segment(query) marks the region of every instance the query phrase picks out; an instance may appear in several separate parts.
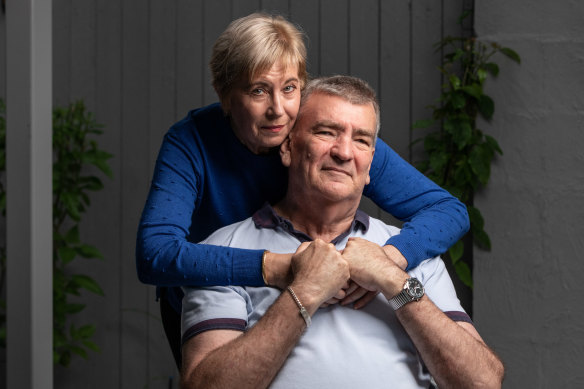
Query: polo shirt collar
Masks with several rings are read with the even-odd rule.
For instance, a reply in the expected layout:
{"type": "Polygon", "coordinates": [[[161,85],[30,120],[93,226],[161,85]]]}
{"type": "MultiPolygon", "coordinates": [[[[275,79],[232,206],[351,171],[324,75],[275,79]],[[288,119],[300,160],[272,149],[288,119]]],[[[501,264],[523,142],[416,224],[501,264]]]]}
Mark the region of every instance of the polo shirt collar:
{"type": "MultiPolygon", "coordinates": [[[[296,237],[301,242],[312,241],[313,239],[303,232],[296,230],[293,225],[292,222],[278,215],[271,205],[266,202],[259,210],[254,213],[252,219],[257,228],[264,228],[275,229],[279,226],[283,230],[296,237]]],[[[353,231],[360,229],[367,233],[369,226],[369,216],[364,212],[359,209],[356,212],[355,217],[349,228],[344,232],[331,241],[331,243],[336,244],[342,240],[353,231]]]]}

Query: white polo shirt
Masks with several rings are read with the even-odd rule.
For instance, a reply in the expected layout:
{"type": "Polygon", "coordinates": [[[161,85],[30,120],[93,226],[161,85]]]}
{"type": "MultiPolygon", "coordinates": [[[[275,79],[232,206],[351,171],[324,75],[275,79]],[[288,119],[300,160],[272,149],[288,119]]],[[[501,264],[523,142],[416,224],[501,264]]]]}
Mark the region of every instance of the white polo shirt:
{"type": "MultiPolygon", "coordinates": [[[[379,294],[371,303],[358,311],[346,306],[334,305],[317,311],[312,318],[312,323],[293,350],[272,383],[271,388],[429,388],[431,378],[416,349],[383,295],[379,294]]],[[[182,323],[183,342],[201,332],[216,329],[231,329],[245,331],[250,328],[261,318],[282,292],[278,289],[269,287],[227,287],[184,288],[185,296],[183,300],[182,323]]],[[[202,243],[250,249],[266,249],[276,253],[293,253],[301,242],[310,238],[293,228],[291,223],[275,214],[272,208],[267,205],[250,218],[218,230],[202,243]]],[[[444,264],[438,256],[424,261],[416,268],[407,273],[423,282],[427,296],[443,311],[455,321],[471,321],[462,308],[444,264]]],[[[360,237],[382,245],[393,235],[399,233],[399,229],[359,212],[349,231],[333,241],[339,250],[343,249],[349,237],[360,237]]]]}

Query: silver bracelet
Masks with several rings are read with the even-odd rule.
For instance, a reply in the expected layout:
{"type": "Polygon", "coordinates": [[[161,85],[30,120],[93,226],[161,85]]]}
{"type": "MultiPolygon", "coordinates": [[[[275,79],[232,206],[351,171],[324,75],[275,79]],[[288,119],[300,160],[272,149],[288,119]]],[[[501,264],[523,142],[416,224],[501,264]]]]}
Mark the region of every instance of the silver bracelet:
{"type": "Polygon", "coordinates": [[[311,318],[309,314],[302,304],[297,296],[291,287],[289,286],[287,289],[293,298],[295,302],[299,308],[299,312],[302,317],[304,319],[307,329],[311,324],[311,318]]]}

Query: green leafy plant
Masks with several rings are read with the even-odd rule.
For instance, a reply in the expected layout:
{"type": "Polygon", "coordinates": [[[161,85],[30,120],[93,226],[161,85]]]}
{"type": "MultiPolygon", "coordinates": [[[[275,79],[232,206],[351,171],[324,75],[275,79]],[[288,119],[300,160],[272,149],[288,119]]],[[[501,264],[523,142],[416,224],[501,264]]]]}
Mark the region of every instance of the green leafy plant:
{"type": "MultiPolygon", "coordinates": [[[[67,366],[74,354],[87,358],[87,350],[99,351],[98,347],[92,340],[96,327],[92,323],[78,326],[71,323],[71,316],[80,312],[85,308],[85,304],[79,302],[72,296],[80,296],[83,289],[101,296],[105,295],[98,283],[88,275],[74,273],[69,265],[77,258],[96,259],[104,259],[99,250],[94,246],[81,242],[79,228],[82,215],[90,204],[89,192],[102,190],[103,184],[99,177],[91,173],[92,166],[111,178],[112,173],[107,161],[112,155],[100,149],[93,137],[102,133],[101,127],[86,109],[83,102],[79,101],[64,108],[55,108],[53,112],[53,347],[54,363],[67,366]]],[[[0,171],[5,172],[5,130],[4,119],[2,114],[0,133],[0,171]]],[[[3,246],[1,250],[0,275],[3,282],[5,271],[5,252],[3,246]]],[[[5,341],[5,312],[2,308],[0,328],[0,338],[5,341]]],[[[0,204],[2,212],[5,213],[5,188],[0,182],[0,204]]]]}
{"type": "MultiPolygon", "coordinates": [[[[484,220],[480,210],[473,205],[473,199],[475,192],[488,183],[491,163],[496,154],[502,154],[502,150],[495,139],[477,127],[477,119],[479,115],[487,121],[491,121],[495,108],[494,100],[484,92],[484,85],[489,76],[496,77],[499,72],[499,66],[493,60],[494,55],[501,54],[520,64],[520,56],[511,49],[492,42],[483,42],[473,37],[466,38],[448,36],[436,44],[437,51],[444,51],[443,64],[439,68],[445,81],[441,88],[442,92],[437,104],[429,106],[433,110],[432,120],[420,120],[414,123],[413,128],[427,128],[437,126],[438,130],[426,134],[423,139],[423,145],[427,158],[419,163],[416,167],[430,178],[465,203],[469,212],[471,240],[480,248],[490,251],[491,245],[490,239],[484,228],[484,220]]],[[[471,271],[467,263],[461,260],[464,252],[464,244],[462,239],[449,249],[449,255],[458,276],[465,285],[472,287],[471,271]]]]}

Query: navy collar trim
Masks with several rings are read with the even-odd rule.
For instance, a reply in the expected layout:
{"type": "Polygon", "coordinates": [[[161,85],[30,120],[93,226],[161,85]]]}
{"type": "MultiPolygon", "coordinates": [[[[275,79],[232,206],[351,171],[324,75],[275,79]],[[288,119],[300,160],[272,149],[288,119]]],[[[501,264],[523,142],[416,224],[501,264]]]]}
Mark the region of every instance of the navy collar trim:
{"type": "MultiPolygon", "coordinates": [[[[252,217],[252,219],[257,228],[264,228],[275,229],[279,227],[290,234],[294,236],[301,242],[312,241],[313,239],[302,231],[296,230],[290,221],[278,215],[271,205],[266,202],[252,217]]],[[[331,243],[336,244],[342,240],[353,231],[360,229],[367,233],[369,226],[369,216],[364,212],[358,209],[356,212],[355,217],[350,227],[344,232],[331,241],[331,243]]]]}

